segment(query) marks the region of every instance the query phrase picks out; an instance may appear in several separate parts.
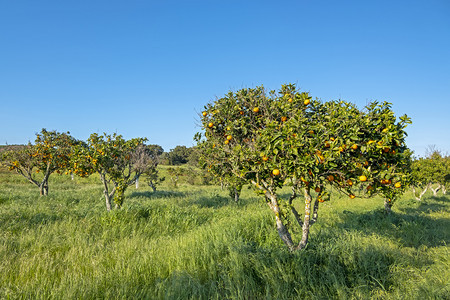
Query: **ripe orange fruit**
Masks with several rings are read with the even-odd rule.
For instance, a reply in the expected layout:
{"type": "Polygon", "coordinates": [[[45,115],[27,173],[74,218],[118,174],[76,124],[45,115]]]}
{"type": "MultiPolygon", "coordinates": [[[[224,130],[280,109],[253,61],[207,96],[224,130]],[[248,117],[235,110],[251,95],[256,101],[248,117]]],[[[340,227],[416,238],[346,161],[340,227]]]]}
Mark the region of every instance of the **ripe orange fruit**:
{"type": "Polygon", "coordinates": [[[283,116],[281,119],[282,122],[285,122],[287,119],[287,117],[283,116]]]}
{"type": "Polygon", "coordinates": [[[363,182],[367,181],[367,177],[365,175],[361,175],[360,177],[359,175],[359,179],[362,183],[363,182]]]}
{"type": "Polygon", "coordinates": [[[401,182],[396,182],[394,186],[396,187],[394,188],[400,188],[401,186],[401,182]]]}
{"type": "Polygon", "coordinates": [[[314,134],[314,132],[315,131],[311,130],[307,132],[310,134],[314,134]]]}
{"type": "Polygon", "coordinates": [[[307,100],[304,100],[304,105],[306,105],[310,104],[310,100],[309,99],[305,99],[307,100]]]}
{"type": "Polygon", "coordinates": [[[323,203],[325,201],[323,199],[319,198],[318,201],[319,202],[323,203]]]}
{"type": "Polygon", "coordinates": [[[205,117],[207,116],[207,112],[205,111],[201,113],[203,114],[202,115],[205,117]]]}
{"type": "Polygon", "coordinates": [[[245,113],[242,111],[239,112],[241,116],[242,115],[245,113]]]}
{"type": "Polygon", "coordinates": [[[265,161],[267,161],[269,158],[267,156],[263,156],[262,160],[265,161]]]}
{"type": "Polygon", "coordinates": [[[229,144],[229,140],[225,140],[224,144],[228,145],[229,144]]]}
{"type": "Polygon", "coordinates": [[[358,146],[359,145],[354,144],[350,147],[354,150],[357,150],[358,146]]]}
{"type": "Polygon", "coordinates": [[[260,108],[257,107],[253,108],[253,112],[256,113],[260,112],[259,111],[259,109],[260,108]]]}
{"type": "Polygon", "coordinates": [[[325,145],[326,148],[329,148],[331,146],[329,142],[326,142],[325,145]]]}
{"type": "Polygon", "coordinates": [[[228,125],[226,129],[228,130],[226,131],[228,131],[232,130],[231,129],[230,125],[229,127],[228,125]]]}
{"type": "Polygon", "coordinates": [[[227,137],[227,140],[231,140],[232,138],[231,134],[230,136],[229,134],[227,137]]]}
{"type": "Polygon", "coordinates": [[[278,169],[274,169],[272,172],[273,175],[278,176],[280,174],[280,170],[278,169]]]}
{"type": "Polygon", "coordinates": [[[335,138],[334,137],[330,137],[331,142],[332,141],[335,141],[335,138]]]}
{"type": "Polygon", "coordinates": [[[292,100],[294,99],[290,98],[289,97],[288,102],[292,103],[294,101],[292,100]]]}
{"type": "Polygon", "coordinates": [[[355,197],[355,195],[351,194],[348,196],[352,199],[356,198],[355,197]]]}
{"type": "Polygon", "coordinates": [[[315,190],[315,192],[320,193],[321,191],[320,187],[316,187],[315,190]]]}
{"type": "Polygon", "coordinates": [[[213,123],[211,121],[209,124],[208,122],[208,127],[211,127],[209,128],[213,127],[213,123]]]}
{"type": "Polygon", "coordinates": [[[350,180],[347,180],[347,184],[350,186],[354,185],[353,184],[352,180],[348,179],[350,180]]]}
{"type": "Polygon", "coordinates": [[[327,178],[327,180],[331,182],[332,181],[334,181],[334,176],[332,175],[328,175],[327,178]]]}
{"type": "Polygon", "coordinates": [[[384,148],[383,151],[385,153],[387,153],[391,150],[388,148],[384,148]]]}

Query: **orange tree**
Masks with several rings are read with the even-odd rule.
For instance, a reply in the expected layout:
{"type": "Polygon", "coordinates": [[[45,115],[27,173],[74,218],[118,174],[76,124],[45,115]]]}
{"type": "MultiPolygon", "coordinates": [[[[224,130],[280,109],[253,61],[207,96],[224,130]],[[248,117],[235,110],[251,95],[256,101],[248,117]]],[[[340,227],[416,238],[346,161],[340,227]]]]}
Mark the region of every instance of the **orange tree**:
{"type": "Polygon", "coordinates": [[[445,195],[447,189],[450,184],[450,157],[442,155],[443,154],[439,151],[435,149],[429,153],[427,157],[415,159],[412,163],[412,175],[415,183],[412,185],[413,191],[417,200],[421,200],[422,197],[428,189],[432,190],[434,197],[440,189],[445,195]],[[421,192],[416,194],[416,187],[422,188],[421,192]]]}
{"type": "Polygon", "coordinates": [[[121,135],[113,134],[112,136],[105,133],[102,135],[95,134],[91,134],[87,142],[83,144],[73,148],[72,162],[72,169],[68,171],[83,177],[88,176],[94,173],[98,173],[103,184],[107,210],[111,211],[113,198],[116,208],[121,208],[124,200],[124,192],[128,186],[134,184],[137,178],[146,170],[141,163],[146,152],[139,151],[146,139],[144,138],[134,138],[126,141],[121,135]]]}
{"type": "Polygon", "coordinates": [[[64,133],[60,133],[56,131],[48,131],[42,128],[41,132],[36,134],[35,144],[29,144],[24,148],[17,150],[6,151],[2,156],[2,161],[11,171],[15,171],[19,174],[27,179],[31,183],[39,187],[40,195],[48,195],[48,183],[50,175],[55,172],[60,173],[67,167],[70,159],[71,148],[79,142],[71,136],[69,132],[64,133]]]}
{"type": "Polygon", "coordinates": [[[274,213],[276,226],[279,236],[291,251],[302,249],[307,245],[310,226],[317,221],[319,204],[330,199],[330,189],[333,187],[352,198],[382,194],[385,198],[385,208],[389,211],[394,201],[404,190],[409,181],[409,156],[404,141],[406,134],[404,129],[410,121],[408,117],[402,116],[398,122],[392,111],[389,103],[371,103],[361,111],[353,105],[343,101],[322,102],[311,98],[308,93],[298,91],[294,84],[282,85],[280,90],[267,93],[263,87],[230,92],[223,97],[206,105],[201,117],[204,132],[195,135],[200,152],[202,165],[215,175],[221,177],[226,172],[253,186],[257,192],[263,195],[268,206],[274,213]],[[292,193],[289,199],[281,199],[277,193],[282,186],[287,184],[292,186],[292,193]],[[302,217],[293,201],[301,195],[304,199],[304,212],[302,217]],[[294,225],[301,227],[300,241],[295,244],[291,233],[294,225]]]}

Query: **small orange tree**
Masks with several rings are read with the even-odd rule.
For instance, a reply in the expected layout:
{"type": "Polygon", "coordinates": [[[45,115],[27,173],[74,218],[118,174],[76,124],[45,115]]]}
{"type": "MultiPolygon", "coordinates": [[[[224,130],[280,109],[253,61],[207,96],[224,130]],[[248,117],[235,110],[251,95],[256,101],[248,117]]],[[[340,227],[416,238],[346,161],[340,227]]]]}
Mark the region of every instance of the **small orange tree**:
{"type": "Polygon", "coordinates": [[[282,85],[280,90],[267,93],[263,87],[232,92],[217,100],[206,105],[201,120],[204,130],[195,137],[202,155],[201,160],[210,173],[223,177],[224,170],[254,187],[258,193],[264,195],[267,204],[274,214],[277,230],[280,237],[291,251],[304,248],[307,244],[310,226],[317,221],[319,204],[330,199],[330,188],[334,187],[351,198],[371,196],[381,192],[386,198],[385,208],[389,211],[393,202],[403,191],[409,180],[407,172],[409,162],[404,141],[406,134],[404,129],[409,120],[405,115],[397,122],[389,103],[372,103],[363,110],[359,110],[352,104],[342,101],[332,101],[323,103],[310,97],[308,93],[298,91],[294,84],[282,85]],[[285,184],[292,185],[292,193],[289,199],[281,199],[276,192],[285,184]],[[304,198],[304,217],[300,215],[293,202],[301,193],[304,198]],[[291,233],[293,223],[301,227],[301,235],[299,243],[294,243],[291,233]],[[313,206],[313,194],[316,200],[313,206]],[[293,217],[294,223],[288,220],[293,217]]]}
{"type": "Polygon", "coordinates": [[[144,138],[134,138],[126,141],[121,135],[113,134],[112,136],[105,133],[102,135],[95,134],[91,134],[87,142],[74,148],[72,159],[72,170],[68,171],[83,177],[88,176],[94,173],[98,173],[103,184],[107,210],[110,211],[112,207],[112,202],[113,196],[116,208],[121,208],[124,200],[124,192],[128,186],[134,184],[136,180],[145,170],[142,164],[138,163],[131,158],[135,157],[140,160],[145,153],[140,151],[138,156],[134,153],[141,148],[146,139],[144,138]]]}
{"type": "Polygon", "coordinates": [[[70,159],[71,148],[79,142],[71,136],[69,132],[64,133],[60,133],[56,131],[48,131],[42,128],[41,132],[36,134],[35,144],[29,144],[24,148],[17,150],[6,151],[2,156],[2,161],[11,171],[13,170],[25,178],[31,183],[39,187],[40,195],[48,195],[48,183],[50,175],[55,172],[60,173],[67,167],[70,159]]]}
{"type": "Polygon", "coordinates": [[[432,190],[434,196],[437,196],[437,192],[441,189],[444,195],[450,183],[450,157],[442,154],[441,151],[432,148],[429,154],[424,158],[419,158],[412,161],[412,173],[414,180],[414,184],[411,185],[416,199],[420,201],[422,197],[428,189],[432,190]],[[415,188],[417,187],[424,188],[421,192],[417,194],[415,188]]]}

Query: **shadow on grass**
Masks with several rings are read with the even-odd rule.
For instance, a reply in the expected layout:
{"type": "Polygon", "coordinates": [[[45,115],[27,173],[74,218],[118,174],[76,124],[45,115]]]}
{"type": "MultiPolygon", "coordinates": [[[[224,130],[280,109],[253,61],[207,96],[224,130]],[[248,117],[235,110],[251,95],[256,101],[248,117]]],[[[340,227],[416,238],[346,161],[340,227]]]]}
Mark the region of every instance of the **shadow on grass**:
{"type": "Polygon", "coordinates": [[[133,198],[139,197],[156,199],[167,198],[184,197],[188,194],[186,192],[176,191],[158,191],[158,190],[154,192],[146,191],[143,192],[137,191],[132,192],[128,197],[133,198]]]}
{"type": "Polygon", "coordinates": [[[31,213],[24,211],[25,212],[2,214],[0,217],[0,230],[11,231],[13,232],[18,231],[23,231],[24,229],[37,227],[35,226],[39,225],[47,225],[62,220],[61,216],[54,214],[49,214],[41,212],[35,213],[31,213]]]}
{"type": "Polygon", "coordinates": [[[422,212],[431,212],[434,208],[440,210],[441,208],[435,204],[433,204],[427,208],[423,208],[418,210],[410,208],[403,209],[404,213],[399,213],[393,212],[388,215],[382,209],[363,213],[355,213],[348,211],[344,211],[341,215],[342,223],[336,224],[336,226],[349,231],[356,231],[368,235],[377,234],[377,235],[390,237],[394,240],[399,240],[404,246],[409,247],[419,248],[420,246],[435,247],[443,246],[450,243],[450,220],[445,218],[438,219],[430,217],[422,212]]]}
{"type": "Polygon", "coordinates": [[[212,195],[214,196],[206,197],[199,197],[194,199],[191,203],[200,207],[201,208],[218,208],[226,206],[232,204],[236,204],[236,202],[232,201],[229,197],[225,197],[217,195],[212,195]]]}
{"type": "Polygon", "coordinates": [[[388,291],[395,286],[395,279],[391,274],[391,267],[398,263],[398,255],[393,251],[369,247],[358,249],[351,253],[342,253],[341,245],[324,244],[294,253],[290,253],[284,249],[272,249],[259,247],[248,241],[244,244],[238,244],[228,245],[226,253],[212,253],[199,251],[201,257],[210,256],[208,269],[212,273],[198,274],[174,271],[166,277],[156,279],[158,290],[173,298],[183,298],[184,294],[200,299],[207,299],[212,295],[228,299],[238,298],[247,299],[336,299],[351,298],[355,291],[360,295],[370,296],[374,291],[388,291]]]}

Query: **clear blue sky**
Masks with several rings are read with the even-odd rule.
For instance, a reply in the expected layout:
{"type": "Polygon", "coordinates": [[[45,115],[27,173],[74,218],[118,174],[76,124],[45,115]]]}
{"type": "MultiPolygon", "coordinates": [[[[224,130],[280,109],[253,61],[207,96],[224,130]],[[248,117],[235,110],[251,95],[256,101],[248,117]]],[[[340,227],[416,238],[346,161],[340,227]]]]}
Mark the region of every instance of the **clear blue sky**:
{"type": "Polygon", "coordinates": [[[0,144],[19,144],[34,141],[35,133],[42,129],[68,131],[75,137],[84,140],[93,132],[119,133],[127,137],[149,137],[149,143],[159,144],[167,151],[178,145],[193,146],[193,134],[199,130],[196,122],[204,104],[230,90],[262,85],[277,90],[283,83],[296,82],[300,88],[323,100],[344,99],[362,107],[371,100],[392,101],[397,116],[407,113],[414,121],[408,129],[408,146],[422,156],[427,145],[434,144],[445,152],[450,150],[450,0],[398,1],[337,1],[333,0],[263,1],[206,0],[202,1],[114,1],[110,0],[70,1],[15,1],[0,0],[0,144]]]}

